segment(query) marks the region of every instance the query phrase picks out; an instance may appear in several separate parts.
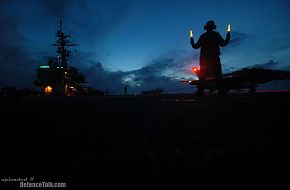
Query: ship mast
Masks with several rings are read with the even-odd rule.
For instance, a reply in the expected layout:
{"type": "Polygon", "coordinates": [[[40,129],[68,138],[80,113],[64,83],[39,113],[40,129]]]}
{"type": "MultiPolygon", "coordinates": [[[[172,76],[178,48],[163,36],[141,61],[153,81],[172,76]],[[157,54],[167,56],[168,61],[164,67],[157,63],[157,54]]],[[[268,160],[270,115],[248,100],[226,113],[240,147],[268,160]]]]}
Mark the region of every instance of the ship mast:
{"type": "Polygon", "coordinates": [[[59,24],[59,28],[56,35],[56,42],[51,46],[55,46],[57,47],[58,59],[58,64],[63,67],[66,68],[68,67],[68,58],[71,54],[71,51],[70,51],[66,48],[72,46],[77,46],[77,44],[72,43],[69,41],[70,35],[64,33],[62,29],[62,21],[60,20],[59,24]]]}

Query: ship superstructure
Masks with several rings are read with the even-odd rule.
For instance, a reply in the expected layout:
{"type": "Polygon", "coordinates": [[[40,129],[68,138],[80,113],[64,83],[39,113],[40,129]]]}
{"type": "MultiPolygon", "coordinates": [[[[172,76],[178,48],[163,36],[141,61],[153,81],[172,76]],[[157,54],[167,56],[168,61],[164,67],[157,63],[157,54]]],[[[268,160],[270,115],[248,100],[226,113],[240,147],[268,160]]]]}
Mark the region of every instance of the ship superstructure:
{"type": "Polygon", "coordinates": [[[58,95],[73,96],[83,91],[81,83],[85,83],[85,77],[79,72],[77,68],[68,65],[68,59],[71,55],[70,47],[78,45],[73,43],[69,39],[71,36],[63,32],[62,25],[62,20],[59,23],[59,28],[56,34],[56,42],[51,46],[57,47],[57,57],[52,59],[52,57],[48,59],[48,63],[44,65],[40,65],[37,69],[37,75],[34,84],[42,89],[42,92],[46,95],[58,95]]]}

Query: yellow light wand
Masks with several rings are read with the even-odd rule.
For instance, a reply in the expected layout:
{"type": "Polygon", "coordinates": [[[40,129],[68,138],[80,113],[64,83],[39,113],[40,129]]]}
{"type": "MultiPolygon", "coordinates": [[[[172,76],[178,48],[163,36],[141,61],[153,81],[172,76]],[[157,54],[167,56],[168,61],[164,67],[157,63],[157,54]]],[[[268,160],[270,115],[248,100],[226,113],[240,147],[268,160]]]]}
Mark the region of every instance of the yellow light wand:
{"type": "Polygon", "coordinates": [[[190,38],[193,38],[193,34],[191,29],[190,32],[190,38]]]}
{"type": "Polygon", "coordinates": [[[228,27],[227,31],[230,32],[231,30],[231,26],[232,25],[228,24],[228,27]]]}

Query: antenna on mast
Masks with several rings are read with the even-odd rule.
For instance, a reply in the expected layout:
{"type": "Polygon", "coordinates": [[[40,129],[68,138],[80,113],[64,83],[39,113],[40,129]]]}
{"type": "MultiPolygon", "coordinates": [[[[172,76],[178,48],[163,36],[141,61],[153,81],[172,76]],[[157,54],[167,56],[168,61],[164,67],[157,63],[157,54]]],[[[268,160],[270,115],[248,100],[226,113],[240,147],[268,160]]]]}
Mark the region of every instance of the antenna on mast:
{"type": "Polygon", "coordinates": [[[60,20],[59,23],[60,31],[62,31],[62,20],[60,20]]]}
{"type": "Polygon", "coordinates": [[[57,47],[57,51],[60,62],[59,61],[60,66],[67,68],[68,66],[68,58],[71,54],[71,51],[67,49],[67,47],[72,46],[77,46],[77,44],[71,43],[69,39],[71,36],[67,34],[64,33],[62,29],[62,22],[60,19],[59,24],[59,30],[57,31],[56,38],[56,42],[53,44],[52,45],[57,47]]]}

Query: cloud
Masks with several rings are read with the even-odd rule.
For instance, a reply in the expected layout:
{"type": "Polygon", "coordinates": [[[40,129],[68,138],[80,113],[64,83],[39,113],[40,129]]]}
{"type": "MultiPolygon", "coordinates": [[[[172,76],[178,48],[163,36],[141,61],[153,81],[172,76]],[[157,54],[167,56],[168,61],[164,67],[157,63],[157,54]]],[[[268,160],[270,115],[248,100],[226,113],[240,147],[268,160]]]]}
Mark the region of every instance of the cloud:
{"type": "MultiPolygon", "coordinates": [[[[154,59],[150,64],[149,64],[139,69],[131,71],[116,71],[114,72],[105,70],[100,62],[96,62],[89,67],[83,70],[89,84],[100,90],[109,89],[109,92],[112,93],[119,94],[123,92],[123,88],[125,84],[128,84],[128,93],[139,93],[144,90],[160,88],[164,89],[164,93],[183,92],[192,92],[194,88],[193,86],[186,86],[178,81],[182,79],[176,75],[180,74],[180,75],[184,75],[183,70],[179,61],[172,59],[166,58],[154,59]],[[169,71],[177,74],[175,75],[169,74],[168,75],[169,71]]],[[[188,79],[192,79],[193,75],[192,77],[188,79]]]]}
{"type": "Polygon", "coordinates": [[[95,62],[95,63],[91,65],[86,68],[84,68],[82,72],[83,72],[85,76],[88,83],[86,86],[91,86],[99,90],[105,91],[103,90],[108,89],[110,93],[116,94],[120,93],[123,86],[122,82],[122,78],[125,74],[125,73],[121,71],[117,71],[113,72],[104,70],[102,64],[99,62],[95,62]]]}
{"type": "MultiPolygon", "coordinates": [[[[38,56],[35,52],[45,52],[53,41],[49,42],[46,36],[55,36],[50,32],[55,30],[51,29],[51,23],[57,23],[59,19],[64,19],[63,22],[65,31],[75,31],[73,37],[78,36],[82,36],[78,40],[83,44],[94,46],[99,39],[103,38],[105,34],[123,20],[131,8],[129,0],[121,1],[123,2],[94,1],[88,6],[88,1],[70,0],[28,0],[24,2],[15,0],[0,0],[0,26],[1,30],[0,39],[0,85],[12,85],[21,88],[28,86],[33,86],[33,80],[38,65],[43,62],[43,58],[38,56]],[[20,6],[22,11],[19,11],[20,6]],[[35,47],[34,49],[29,46],[35,47]]],[[[75,59],[70,59],[74,64],[74,60],[78,60],[82,64],[76,64],[76,67],[84,70],[90,67],[96,72],[102,74],[99,80],[103,80],[103,84],[112,78],[119,80],[116,82],[120,84],[122,72],[111,73],[106,71],[100,71],[96,64],[92,66],[95,62],[96,57],[101,56],[90,47],[92,52],[82,50],[79,52],[80,56],[75,59]]]]}
{"type": "Polygon", "coordinates": [[[290,62],[289,64],[283,67],[282,70],[289,71],[290,71],[290,62]]]}
{"type": "Polygon", "coordinates": [[[279,66],[279,62],[273,60],[269,60],[268,62],[261,64],[252,65],[254,66],[252,67],[267,69],[274,69],[278,67],[279,66]]]}
{"type": "Polygon", "coordinates": [[[7,85],[11,85],[22,88],[32,85],[33,77],[31,74],[34,69],[35,62],[27,52],[24,45],[26,41],[25,37],[20,33],[18,27],[20,22],[19,18],[13,16],[1,15],[0,20],[0,26],[1,30],[0,41],[1,41],[0,48],[0,86],[7,85]]]}
{"type": "Polygon", "coordinates": [[[69,15],[68,15],[71,11],[75,9],[82,10],[86,9],[87,7],[86,1],[72,0],[48,0],[50,1],[45,0],[42,0],[38,1],[41,8],[45,10],[45,14],[47,14],[47,16],[52,17],[61,18],[71,16],[69,15]]]}
{"type": "Polygon", "coordinates": [[[51,21],[57,22],[59,20],[63,20],[64,26],[69,25],[74,34],[76,34],[81,37],[80,41],[84,41],[86,44],[90,44],[94,45],[101,39],[121,23],[126,17],[130,12],[135,1],[131,0],[113,1],[108,1],[103,0],[99,1],[77,0],[39,0],[38,8],[44,13],[40,16],[43,18],[47,18],[51,21]]]}
{"type": "Polygon", "coordinates": [[[231,39],[229,45],[229,47],[235,47],[240,45],[243,41],[248,39],[251,36],[248,34],[240,32],[232,31],[231,34],[231,39]]]}
{"type": "Polygon", "coordinates": [[[129,74],[122,77],[122,83],[129,86],[134,87],[140,87],[141,85],[141,81],[139,80],[138,79],[136,75],[134,74],[129,74]]]}

